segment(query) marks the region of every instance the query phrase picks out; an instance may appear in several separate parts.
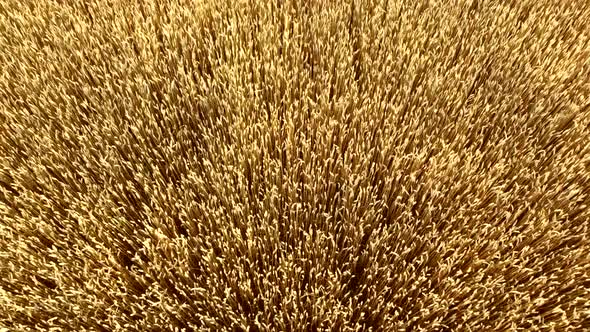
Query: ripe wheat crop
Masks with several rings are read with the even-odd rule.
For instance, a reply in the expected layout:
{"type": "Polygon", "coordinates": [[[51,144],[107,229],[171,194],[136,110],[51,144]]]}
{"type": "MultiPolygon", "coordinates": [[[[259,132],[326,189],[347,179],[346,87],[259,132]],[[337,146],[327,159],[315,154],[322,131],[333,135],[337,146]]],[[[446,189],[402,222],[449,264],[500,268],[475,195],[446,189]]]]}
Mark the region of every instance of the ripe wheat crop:
{"type": "Polygon", "coordinates": [[[590,331],[590,2],[586,0],[345,0],[55,0],[1,0],[0,5],[0,331],[590,331]]]}

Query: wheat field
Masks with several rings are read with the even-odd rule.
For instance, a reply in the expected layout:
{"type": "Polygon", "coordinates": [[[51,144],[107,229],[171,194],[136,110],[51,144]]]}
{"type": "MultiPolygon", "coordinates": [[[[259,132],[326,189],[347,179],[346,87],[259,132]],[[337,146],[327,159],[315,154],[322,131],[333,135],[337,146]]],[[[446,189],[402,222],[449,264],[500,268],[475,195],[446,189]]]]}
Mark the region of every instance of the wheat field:
{"type": "Polygon", "coordinates": [[[0,331],[590,331],[590,2],[583,0],[421,0],[168,0],[1,0],[0,9],[0,331]]]}

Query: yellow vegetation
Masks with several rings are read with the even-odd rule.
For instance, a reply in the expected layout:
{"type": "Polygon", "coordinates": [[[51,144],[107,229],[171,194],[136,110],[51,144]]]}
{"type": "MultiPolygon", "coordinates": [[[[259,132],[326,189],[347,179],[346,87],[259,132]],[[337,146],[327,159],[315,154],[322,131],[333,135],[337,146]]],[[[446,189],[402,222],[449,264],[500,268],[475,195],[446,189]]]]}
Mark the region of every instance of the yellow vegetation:
{"type": "Polygon", "coordinates": [[[421,0],[310,0],[86,0],[1,0],[0,5],[0,330],[14,331],[590,331],[590,3],[585,0],[421,0]]]}

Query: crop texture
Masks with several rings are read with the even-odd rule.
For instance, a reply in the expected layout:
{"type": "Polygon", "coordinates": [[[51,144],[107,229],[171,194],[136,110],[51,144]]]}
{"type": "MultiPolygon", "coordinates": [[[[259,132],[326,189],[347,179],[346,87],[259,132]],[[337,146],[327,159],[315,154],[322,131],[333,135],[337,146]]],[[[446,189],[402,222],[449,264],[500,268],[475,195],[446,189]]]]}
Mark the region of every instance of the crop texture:
{"type": "Polygon", "coordinates": [[[590,331],[590,2],[586,0],[346,0],[60,0],[0,0],[0,331],[590,331]]]}

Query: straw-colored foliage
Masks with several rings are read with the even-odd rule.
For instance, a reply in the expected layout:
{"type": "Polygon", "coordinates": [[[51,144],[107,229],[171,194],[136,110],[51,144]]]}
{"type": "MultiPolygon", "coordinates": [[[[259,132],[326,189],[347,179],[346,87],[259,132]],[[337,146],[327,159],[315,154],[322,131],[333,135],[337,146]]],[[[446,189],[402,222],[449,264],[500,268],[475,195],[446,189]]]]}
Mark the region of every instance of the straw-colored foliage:
{"type": "Polygon", "coordinates": [[[380,0],[249,0],[88,0],[1,0],[0,5],[0,330],[16,331],[589,331],[590,319],[590,2],[583,0],[438,0],[424,1],[380,0]]]}

